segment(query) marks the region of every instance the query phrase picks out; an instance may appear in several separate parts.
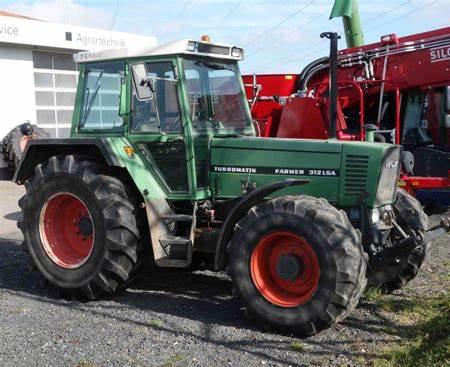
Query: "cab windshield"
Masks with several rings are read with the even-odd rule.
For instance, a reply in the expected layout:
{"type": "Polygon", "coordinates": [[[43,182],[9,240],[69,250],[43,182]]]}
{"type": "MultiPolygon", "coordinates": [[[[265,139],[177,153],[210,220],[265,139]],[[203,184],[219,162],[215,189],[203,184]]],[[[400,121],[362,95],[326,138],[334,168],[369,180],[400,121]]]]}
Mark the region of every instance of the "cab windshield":
{"type": "Polygon", "coordinates": [[[194,129],[198,130],[213,129],[223,129],[236,130],[243,129],[250,126],[245,104],[246,100],[241,88],[236,64],[216,61],[198,60],[184,59],[184,70],[187,86],[189,100],[191,120],[194,129]]]}

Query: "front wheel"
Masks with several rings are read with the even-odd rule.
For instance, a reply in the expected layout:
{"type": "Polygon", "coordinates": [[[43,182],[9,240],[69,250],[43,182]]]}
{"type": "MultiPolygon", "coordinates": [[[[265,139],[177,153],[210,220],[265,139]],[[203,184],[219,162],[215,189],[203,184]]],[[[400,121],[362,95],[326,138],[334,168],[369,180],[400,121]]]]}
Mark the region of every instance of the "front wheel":
{"type": "MultiPolygon", "coordinates": [[[[392,292],[403,287],[417,276],[418,272],[426,262],[429,256],[430,243],[421,243],[415,248],[392,261],[387,262],[368,274],[368,282],[370,286],[377,287],[387,293],[392,292]]],[[[409,235],[414,236],[425,232],[428,228],[428,217],[425,213],[419,201],[412,196],[405,190],[399,188],[394,208],[396,219],[404,231],[409,235]]],[[[394,229],[390,236],[390,240],[394,247],[402,239],[394,229]]]]}
{"type": "Polygon", "coordinates": [[[35,167],[35,175],[26,182],[26,194],[19,202],[23,216],[18,224],[24,235],[26,249],[30,254],[37,268],[50,282],[74,295],[82,294],[89,299],[94,299],[107,294],[112,294],[129,280],[130,275],[138,260],[138,248],[140,237],[136,218],[139,210],[122,181],[107,174],[104,168],[93,162],[79,159],[73,156],[52,157],[46,162],[35,167]]]}
{"type": "Polygon", "coordinates": [[[342,320],[355,308],[366,285],[366,258],[363,252],[360,236],[350,223],[345,213],[336,209],[325,200],[306,196],[285,196],[273,199],[252,208],[245,217],[238,222],[229,249],[229,267],[237,293],[242,299],[249,314],[258,320],[280,330],[292,332],[301,335],[312,335],[342,320]]]}

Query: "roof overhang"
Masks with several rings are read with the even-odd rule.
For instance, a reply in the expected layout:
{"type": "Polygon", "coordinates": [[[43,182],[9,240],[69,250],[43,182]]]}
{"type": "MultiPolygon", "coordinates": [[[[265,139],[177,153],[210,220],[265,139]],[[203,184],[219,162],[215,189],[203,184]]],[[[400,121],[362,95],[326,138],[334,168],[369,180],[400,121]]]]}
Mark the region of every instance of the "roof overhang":
{"type": "Polygon", "coordinates": [[[243,60],[244,56],[244,50],[240,47],[231,45],[217,44],[206,42],[186,39],[175,41],[161,45],[150,47],[127,48],[102,50],[93,52],[88,51],[84,52],[80,52],[74,55],[75,62],[80,63],[116,59],[133,58],[151,56],[180,55],[192,55],[210,57],[222,59],[237,60],[243,60]]]}

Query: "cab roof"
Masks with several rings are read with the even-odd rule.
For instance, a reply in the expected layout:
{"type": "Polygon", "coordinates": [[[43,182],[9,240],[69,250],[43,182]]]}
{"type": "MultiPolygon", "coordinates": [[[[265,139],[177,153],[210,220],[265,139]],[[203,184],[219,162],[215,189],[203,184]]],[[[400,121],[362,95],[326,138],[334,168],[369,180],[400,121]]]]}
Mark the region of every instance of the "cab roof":
{"type": "Polygon", "coordinates": [[[151,47],[147,47],[111,49],[107,49],[99,51],[85,51],[77,53],[73,56],[76,63],[82,63],[106,60],[132,58],[138,57],[153,56],[178,55],[194,55],[218,58],[232,60],[243,60],[244,53],[242,48],[231,45],[217,44],[208,42],[185,39],[183,40],[178,40],[164,44],[151,47]]]}

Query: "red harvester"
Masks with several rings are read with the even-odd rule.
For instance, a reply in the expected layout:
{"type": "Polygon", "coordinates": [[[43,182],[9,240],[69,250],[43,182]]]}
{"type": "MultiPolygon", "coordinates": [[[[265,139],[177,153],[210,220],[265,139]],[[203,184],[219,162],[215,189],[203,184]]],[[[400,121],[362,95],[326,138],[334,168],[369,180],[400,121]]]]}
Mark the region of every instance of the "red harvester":
{"type": "MultiPolygon", "coordinates": [[[[394,34],[381,37],[380,42],[340,50],[337,59],[338,70],[337,74],[338,98],[336,118],[337,138],[343,140],[367,140],[384,141],[403,145],[405,153],[403,167],[404,174],[399,184],[416,196],[424,205],[435,207],[450,207],[450,27],[399,38],[394,34]]],[[[311,63],[298,75],[273,74],[267,75],[243,75],[247,95],[251,105],[253,117],[262,136],[288,138],[325,139],[330,136],[328,111],[330,102],[329,92],[329,58],[325,57],[311,63]]]]}

